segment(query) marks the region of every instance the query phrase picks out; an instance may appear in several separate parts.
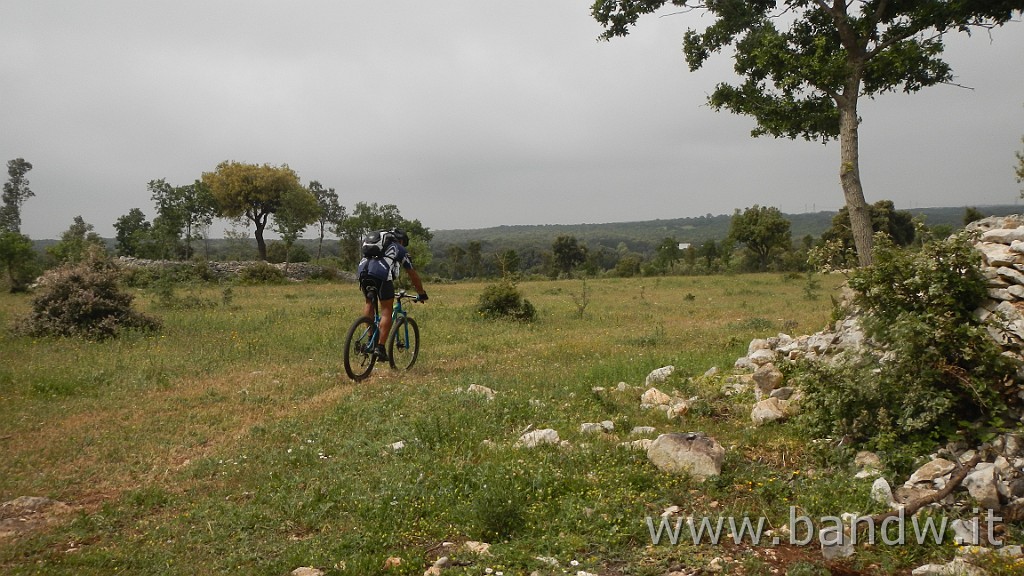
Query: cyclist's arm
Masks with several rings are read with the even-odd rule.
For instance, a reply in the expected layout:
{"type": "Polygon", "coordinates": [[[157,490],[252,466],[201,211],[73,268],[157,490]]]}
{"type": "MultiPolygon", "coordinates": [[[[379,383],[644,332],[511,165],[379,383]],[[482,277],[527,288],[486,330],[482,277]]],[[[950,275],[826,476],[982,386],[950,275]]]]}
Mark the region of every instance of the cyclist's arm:
{"type": "Polygon", "coordinates": [[[410,279],[418,293],[422,294],[426,292],[424,288],[421,280],[416,270],[410,267],[406,270],[410,279]]]}

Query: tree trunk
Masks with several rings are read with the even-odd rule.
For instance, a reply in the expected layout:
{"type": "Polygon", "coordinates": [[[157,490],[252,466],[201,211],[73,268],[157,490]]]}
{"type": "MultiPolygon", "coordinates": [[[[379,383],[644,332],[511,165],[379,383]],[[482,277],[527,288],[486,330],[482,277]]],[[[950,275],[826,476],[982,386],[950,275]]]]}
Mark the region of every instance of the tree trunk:
{"type": "Polygon", "coordinates": [[[261,261],[267,261],[267,247],[263,235],[264,230],[266,226],[269,213],[265,213],[254,218],[255,228],[255,234],[258,250],[258,259],[261,261]]]}
{"type": "Polygon", "coordinates": [[[859,170],[859,120],[857,112],[857,97],[860,83],[856,82],[852,89],[847,90],[847,96],[839,102],[840,124],[840,140],[841,156],[840,179],[850,217],[851,229],[860,266],[869,266],[872,262],[873,233],[869,207],[864,196],[859,170]]]}

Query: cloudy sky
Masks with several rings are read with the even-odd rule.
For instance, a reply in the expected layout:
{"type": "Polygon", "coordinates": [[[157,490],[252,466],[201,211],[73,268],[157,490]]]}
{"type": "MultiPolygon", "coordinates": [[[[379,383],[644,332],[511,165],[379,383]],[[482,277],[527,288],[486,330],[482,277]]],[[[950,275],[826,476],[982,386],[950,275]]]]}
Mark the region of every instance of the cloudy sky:
{"type": "MultiPolygon", "coordinates": [[[[360,201],[397,204],[403,215],[434,229],[480,228],[499,225],[601,223],[724,214],[759,203],[791,212],[837,209],[843,203],[838,181],[838,144],[750,138],[752,119],[710,111],[704,101],[717,82],[729,79],[731,61],[719,56],[701,71],[689,73],[680,50],[684,30],[706,24],[699,13],[648,17],[626,38],[597,42],[601,27],[589,16],[589,0],[473,0],[362,2],[349,1],[181,0],[175,2],[31,0],[5,2],[0,21],[0,160],[23,157],[35,166],[28,176],[36,196],[24,205],[22,231],[37,239],[58,237],[79,214],[103,236],[114,236],[113,222],[134,207],[155,216],[146,184],[160,177],[175,185],[189,184],[223,160],[291,166],[302,179],[335,188],[348,208],[360,201]]],[[[862,175],[869,203],[887,197],[900,208],[1016,203],[1020,190],[1012,171],[1024,131],[1024,22],[948,42],[947,57],[964,88],[940,85],[914,95],[890,94],[862,104],[862,175]]]]}

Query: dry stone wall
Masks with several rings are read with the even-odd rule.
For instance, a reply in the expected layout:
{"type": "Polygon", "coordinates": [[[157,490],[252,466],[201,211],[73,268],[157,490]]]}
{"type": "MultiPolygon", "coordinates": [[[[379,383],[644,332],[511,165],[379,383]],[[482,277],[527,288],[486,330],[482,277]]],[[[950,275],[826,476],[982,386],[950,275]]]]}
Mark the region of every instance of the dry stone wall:
{"type": "MultiPolygon", "coordinates": [[[[185,266],[196,266],[197,264],[184,262],[161,260],[150,260],[121,256],[114,261],[121,268],[128,269],[168,270],[185,266]]],[[[261,263],[249,261],[207,261],[197,265],[204,265],[211,275],[218,279],[226,279],[235,278],[245,269],[261,263]]],[[[324,267],[308,263],[267,264],[281,270],[287,278],[297,281],[306,280],[310,278],[322,278],[324,274],[324,267]]],[[[355,281],[354,272],[337,272],[337,279],[355,281]]]]}

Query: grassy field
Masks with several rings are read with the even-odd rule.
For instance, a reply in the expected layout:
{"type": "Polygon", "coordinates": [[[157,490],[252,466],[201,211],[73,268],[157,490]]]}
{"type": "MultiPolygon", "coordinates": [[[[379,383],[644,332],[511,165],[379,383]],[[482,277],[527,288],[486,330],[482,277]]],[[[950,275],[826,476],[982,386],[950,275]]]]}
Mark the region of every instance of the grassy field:
{"type": "MultiPolygon", "coordinates": [[[[164,320],[163,331],[99,343],[14,337],[4,331],[0,342],[0,502],[23,496],[44,496],[68,503],[74,510],[47,527],[0,539],[0,572],[7,574],[286,574],[298,566],[315,566],[331,574],[422,574],[439,555],[451,557],[445,574],[552,574],[575,573],[657,575],[705,567],[716,558],[732,574],[823,574],[837,566],[852,573],[892,573],[953,554],[950,545],[870,548],[849,559],[826,563],[816,546],[654,543],[645,520],[674,504],[691,516],[762,515],[775,530],[785,524],[791,505],[812,516],[876,512],[868,497],[870,481],[855,481],[842,461],[812,448],[787,424],[754,429],[748,424],[753,395],[724,397],[718,380],[698,378],[714,365],[726,372],[754,337],[815,332],[827,324],[839,278],[824,278],[809,299],[807,279],[775,275],[529,282],[518,285],[541,316],[535,324],[487,321],[473,311],[484,284],[430,285],[431,302],[412,307],[423,337],[420,360],[409,373],[379,367],[370,379],[357,385],[347,380],[341,362],[342,338],[362,306],[354,285],[320,283],[260,286],[178,288],[173,298],[137,290],[137,307],[164,320]],[[704,431],[728,449],[722,476],[703,483],[661,473],[639,452],[619,447],[640,424],[659,431],[704,431]],[[697,398],[682,422],[638,408],[645,374],[664,365],[675,365],[676,373],[662,389],[697,398]],[[514,448],[520,432],[553,427],[571,447],[514,448]],[[613,420],[615,432],[598,436],[580,433],[580,423],[613,420]],[[493,402],[461,391],[474,383],[498,391],[493,402]],[[466,550],[468,540],[491,543],[488,556],[466,550]],[[638,388],[614,392],[620,381],[638,388]]],[[[1,295],[0,325],[28,310],[27,296],[1,295]]]]}

